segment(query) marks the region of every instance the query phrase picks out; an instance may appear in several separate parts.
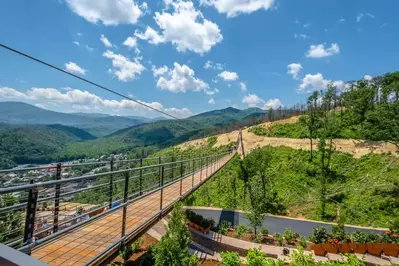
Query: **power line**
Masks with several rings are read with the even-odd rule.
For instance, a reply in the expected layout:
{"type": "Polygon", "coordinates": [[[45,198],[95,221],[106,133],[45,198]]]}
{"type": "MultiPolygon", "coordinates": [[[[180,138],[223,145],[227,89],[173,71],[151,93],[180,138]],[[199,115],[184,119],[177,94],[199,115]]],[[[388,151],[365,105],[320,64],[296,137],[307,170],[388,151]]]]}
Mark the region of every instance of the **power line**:
{"type": "Polygon", "coordinates": [[[163,114],[169,117],[179,120],[180,118],[177,117],[167,113],[163,111],[152,107],[146,104],[117,92],[113,90],[96,83],[89,80],[76,75],[62,69],[56,66],[39,59],[22,52],[1,43],[0,42],[0,47],[20,55],[26,58],[30,59],[39,63],[45,65],[58,71],[76,78],[92,85],[107,91],[124,98],[134,102],[148,108],[152,110],[163,114]]]}

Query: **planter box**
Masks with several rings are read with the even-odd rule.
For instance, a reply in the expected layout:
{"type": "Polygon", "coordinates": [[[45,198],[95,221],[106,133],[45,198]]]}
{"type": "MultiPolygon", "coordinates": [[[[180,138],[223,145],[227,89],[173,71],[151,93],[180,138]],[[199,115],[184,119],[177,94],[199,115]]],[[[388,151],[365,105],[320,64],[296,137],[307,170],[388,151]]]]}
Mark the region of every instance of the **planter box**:
{"type": "Polygon", "coordinates": [[[345,254],[351,253],[352,250],[351,243],[339,243],[338,245],[339,251],[340,253],[345,254]]]}
{"type": "Polygon", "coordinates": [[[311,247],[312,250],[314,251],[315,255],[320,256],[325,256],[325,252],[326,252],[324,248],[323,249],[322,244],[312,244],[311,247]]]}
{"type": "Polygon", "coordinates": [[[338,245],[336,244],[322,244],[322,246],[326,251],[328,253],[337,254],[339,249],[338,250],[338,245]]]}
{"type": "Polygon", "coordinates": [[[210,229],[210,225],[206,228],[200,226],[192,222],[188,222],[188,226],[189,226],[203,233],[209,233],[210,229]]]}
{"type": "Polygon", "coordinates": [[[372,255],[376,256],[380,256],[382,252],[383,248],[383,245],[385,244],[379,243],[368,243],[366,244],[367,248],[367,252],[372,255]]]}
{"type": "Polygon", "coordinates": [[[363,254],[365,254],[367,250],[367,247],[365,243],[349,243],[354,253],[363,254]]]}
{"type": "Polygon", "coordinates": [[[382,246],[384,254],[389,256],[396,257],[399,255],[399,246],[398,244],[390,243],[383,243],[382,246]]]}

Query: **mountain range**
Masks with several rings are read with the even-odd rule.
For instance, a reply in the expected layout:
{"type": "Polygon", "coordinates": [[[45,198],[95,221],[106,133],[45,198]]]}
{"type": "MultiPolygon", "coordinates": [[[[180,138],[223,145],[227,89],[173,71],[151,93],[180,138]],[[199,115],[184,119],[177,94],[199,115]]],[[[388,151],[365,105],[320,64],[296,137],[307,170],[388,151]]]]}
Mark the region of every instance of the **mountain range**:
{"type": "Polygon", "coordinates": [[[186,141],[192,138],[201,137],[219,132],[223,128],[236,124],[245,124],[251,119],[266,115],[266,111],[258,108],[251,108],[243,110],[236,109],[231,107],[199,114],[185,119],[171,120],[161,118],[153,119],[138,117],[125,117],[94,113],[89,114],[83,113],[68,114],[46,110],[25,103],[15,102],[2,102],[0,106],[0,168],[5,168],[24,163],[44,163],[65,160],[99,156],[117,152],[134,151],[138,149],[145,149],[150,152],[165,147],[186,141]]]}

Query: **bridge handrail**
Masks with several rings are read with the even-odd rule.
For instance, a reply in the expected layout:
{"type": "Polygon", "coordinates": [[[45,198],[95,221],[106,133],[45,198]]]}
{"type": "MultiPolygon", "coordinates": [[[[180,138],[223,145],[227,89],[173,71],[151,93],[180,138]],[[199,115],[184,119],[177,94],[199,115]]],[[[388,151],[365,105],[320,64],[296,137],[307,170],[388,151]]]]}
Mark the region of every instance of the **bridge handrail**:
{"type": "Polygon", "coordinates": [[[120,170],[113,171],[102,173],[87,175],[60,180],[54,180],[37,183],[11,187],[0,188],[0,195],[8,193],[40,188],[55,185],[59,185],[76,181],[79,181],[87,179],[91,179],[99,177],[106,176],[111,174],[115,174],[124,173],[132,171],[143,170],[152,168],[157,167],[171,165],[188,162],[197,159],[205,158],[209,158],[215,156],[219,156],[228,154],[228,152],[217,154],[202,157],[190,158],[192,159],[178,161],[170,162],[139,167],[131,168],[120,170]]]}

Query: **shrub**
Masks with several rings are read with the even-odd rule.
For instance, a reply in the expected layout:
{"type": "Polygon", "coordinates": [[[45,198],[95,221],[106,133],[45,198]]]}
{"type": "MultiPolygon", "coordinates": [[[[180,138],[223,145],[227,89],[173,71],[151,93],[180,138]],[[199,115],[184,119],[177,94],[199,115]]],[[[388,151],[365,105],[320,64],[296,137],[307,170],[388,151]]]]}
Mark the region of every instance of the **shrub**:
{"type": "Polygon", "coordinates": [[[281,234],[277,233],[275,233],[274,237],[277,241],[278,242],[278,246],[283,246],[283,236],[281,234]]]}
{"type": "Polygon", "coordinates": [[[272,259],[266,257],[266,254],[259,249],[257,248],[252,248],[248,250],[248,253],[246,258],[247,260],[247,266],[280,266],[284,265],[284,262],[281,260],[275,261],[272,259]]]}
{"type": "Polygon", "coordinates": [[[131,246],[132,248],[132,252],[134,253],[140,250],[141,248],[141,246],[143,243],[144,242],[143,237],[138,238],[136,241],[133,242],[131,246]]]}
{"type": "Polygon", "coordinates": [[[315,243],[316,244],[323,244],[328,242],[329,236],[327,232],[325,227],[318,226],[314,228],[313,229],[313,233],[310,237],[311,241],[315,243]]]}
{"type": "Polygon", "coordinates": [[[247,227],[245,225],[239,224],[241,225],[238,225],[236,229],[236,233],[238,238],[241,238],[243,234],[248,232],[249,231],[247,227]]]}
{"type": "Polygon", "coordinates": [[[355,243],[366,243],[367,241],[367,234],[361,231],[357,230],[353,233],[352,233],[351,237],[351,241],[355,243]]]}
{"type": "Polygon", "coordinates": [[[223,220],[222,220],[219,226],[219,228],[218,232],[223,235],[227,235],[228,230],[230,227],[231,226],[231,222],[223,220]]]}
{"type": "Polygon", "coordinates": [[[339,242],[344,243],[350,242],[350,236],[348,232],[344,229],[344,225],[342,223],[338,223],[340,224],[334,225],[332,227],[332,235],[331,233],[332,238],[337,239],[339,242]]]}
{"type": "Polygon", "coordinates": [[[299,235],[291,230],[292,229],[286,229],[283,234],[284,238],[287,242],[289,244],[294,244],[297,237],[299,237],[299,235]]]}
{"type": "Polygon", "coordinates": [[[298,247],[298,249],[293,251],[293,252],[290,257],[291,260],[290,265],[293,266],[311,266],[316,265],[312,255],[310,254],[306,254],[305,255],[304,250],[302,247],[298,247]]]}
{"type": "Polygon", "coordinates": [[[253,241],[256,243],[262,243],[263,239],[264,239],[264,235],[262,233],[258,232],[255,236],[253,241]]]}
{"type": "Polygon", "coordinates": [[[119,256],[125,261],[129,259],[133,254],[133,250],[131,245],[123,245],[119,252],[119,256]]]}
{"type": "Polygon", "coordinates": [[[268,236],[269,230],[266,228],[261,228],[260,231],[262,234],[266,236],[267,234],[268,236]]]}
{"type": "Polygon", "coordinates": [[[217,137],[215,136],[210,136],[209,138],[208,136],[207,143],[208,147],[211,148],[215,145],[213,144],[216,144],[217,140],[217,137]]]}
{"type": "Polygon", "coordinates": [[[304,248],[306,248],[308,245],[308,243],[305,237],[303,236],[301,236],[299,240],[299,245],[304,248]]]}
{"type": "Polygon", "coordinates": [[[222,260],[221,265],[224,266],[241,266],[241,262],[239,254],[236,252],[222,252],[220,253],[222,260]]]}
{"type": "Polygon", "coordinates": [[[203,217],[204,216],[198,214],[193,211],[186,209],[185,211],[185,215],[187,219],[188,220],[204,228],[207,228],[208,226],[213,227],[215,223],[212,219],[207,219],[203,217]]]}

